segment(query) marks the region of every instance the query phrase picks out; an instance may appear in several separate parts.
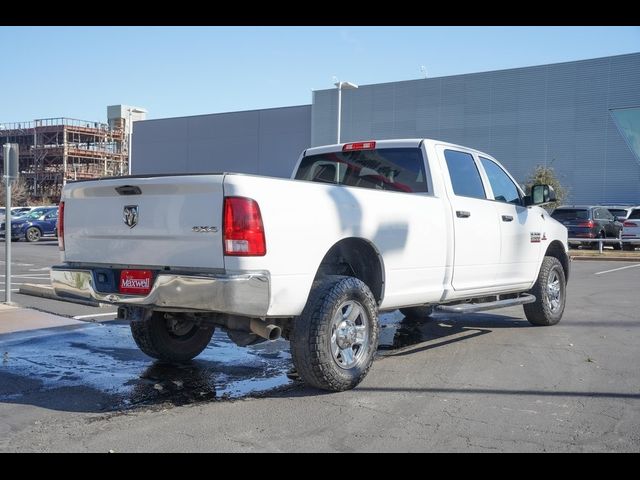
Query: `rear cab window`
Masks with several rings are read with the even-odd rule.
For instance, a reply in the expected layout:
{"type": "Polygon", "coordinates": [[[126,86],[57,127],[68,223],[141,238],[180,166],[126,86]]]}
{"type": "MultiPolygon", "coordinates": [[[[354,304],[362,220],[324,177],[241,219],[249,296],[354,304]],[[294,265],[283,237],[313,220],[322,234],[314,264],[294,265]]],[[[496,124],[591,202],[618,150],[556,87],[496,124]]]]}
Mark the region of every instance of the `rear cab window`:
{"type": "Polygon", "coordinates": [[[565,209],[557,209],[553,212],[551,216],[555,219],[560,221],[567,220],[590,220],[589,209],[583,209],[567,208],[565,209]]]}
{"type": "Polygon", "coordinates": [[[626,211],[628,210],[620,209],[608,209],[611,214],[617,217],[622,218],[626,218],[628,212],[626,211]]]}
{"type": "Polygon", "coordinates": [[[410,193],[428,193],[428,183],[425,168],[425,162],[420,148],[381,148],[379,149],[331,152],[307,156],[303,158],[296,173],[295,179],[365,188],[410,193]]]}
{"type": "Polygon", "coordinates": [[[640,219],[640,209],[635,209],[633,210],[632,210],[628,218],[628,220],[635,219],[633,220],[640,219]]]}

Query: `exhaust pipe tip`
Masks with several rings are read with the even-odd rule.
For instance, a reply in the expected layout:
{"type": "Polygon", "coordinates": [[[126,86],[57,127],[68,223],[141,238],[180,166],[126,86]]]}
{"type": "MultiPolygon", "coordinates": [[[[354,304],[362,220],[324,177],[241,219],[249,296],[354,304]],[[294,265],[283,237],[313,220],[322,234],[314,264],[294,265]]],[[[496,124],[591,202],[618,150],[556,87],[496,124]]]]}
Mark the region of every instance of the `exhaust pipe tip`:
{"type": "Polygon", "coordinates": [[[256,319],[251,319],[250,324],[250,331],[258,335],[263,338],[270,340],[274,340],[278,339],[281,335],[281,329],[279,326],[272,324],[266,324],[264,321],[256,319]]]}
{"type": "Polygon", "coordinates": [[[273,325],[267,325],[266,328],[267,338],[270,340],[275,340],[281,337],[281,329],[279,326],[273,325]]]}

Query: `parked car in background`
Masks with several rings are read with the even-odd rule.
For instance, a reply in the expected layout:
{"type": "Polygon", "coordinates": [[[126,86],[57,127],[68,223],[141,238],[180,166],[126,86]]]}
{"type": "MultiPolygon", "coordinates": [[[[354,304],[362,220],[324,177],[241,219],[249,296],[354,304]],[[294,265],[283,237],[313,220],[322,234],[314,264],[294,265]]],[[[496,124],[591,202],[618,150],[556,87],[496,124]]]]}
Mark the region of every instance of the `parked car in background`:
{"type": "Polygon", "coordinates": [[[11,215],[15,217],[22,216],[28,213],[38,207],[13,207],[11,210],[11,215]]]}
{"type": "MultiPolygon", "coordinates": [[[[30,212],[23,216],[12,219],[11,226],[11,239],[14,241],[24,238],[27,242],[37,242],[44,236],[48,235],[57,236],[58,207],[37,207],[30,212]]],[[[6,224],[4,221],[0,226],[0,236],[6,237],[6,224]]]]}
{"type": "Polygon", "coordinates": [[[627,219],[632,210],[637,207],[631,205],[602,205],[606,208],[621,222],[627,219]]]}
{"type": "Polygon", "coordinates": [[[632,209],[628,217],[623,223],[622,238],[625,240],[634,240],[631,242],[627,242],[623,243],[623,248],[626,250],[634,250],[638,246],[640,246],[640,207],[632,209]]]}
{"type": "MultiPolygon", "coordinates": [[[[603,238],[622,239],[622,228],[623,224],[617,220],[615,216],[605,207],[601,206],[581,206],[562,206],[554,210],[551,216],[567,227],[569,239],[582,238],[590,239],[603,238]]],[[[569,246],[576,246],[580,245],[598,248],[598,242],[580,242],[580,243],[569,241],[569,246]]],[[[622,242],[617,242],[613,243],[605,243],[605,245],[612,245],[614,249],[619,250],[622,248],[622,242]]]]}

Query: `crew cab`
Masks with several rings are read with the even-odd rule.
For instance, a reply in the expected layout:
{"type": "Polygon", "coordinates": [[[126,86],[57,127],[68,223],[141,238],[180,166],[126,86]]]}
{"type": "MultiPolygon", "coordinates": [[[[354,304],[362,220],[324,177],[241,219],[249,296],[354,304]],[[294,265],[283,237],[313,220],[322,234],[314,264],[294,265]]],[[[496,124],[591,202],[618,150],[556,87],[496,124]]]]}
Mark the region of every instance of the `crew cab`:
{"type": "Polygon", "coordinates": [[[54,291],[61,297],[96,300],[117,305],[120,318],[129,320],[134,340],[143,352],[154,358],[177,363],[191,360],[206,348],[216,327],[223,328],[239,346],[284,336],[290,343],[293,363],[302,380],[316,388],[337,391],[355,387],[369,371],[378,345],[378,312],[399,309],[407,316],[427,319],[435,309],[444,312],[469,312],[522,304],[526,317],[532,325],[553,325],[561,319],[565,307],[569,262],[566,228],[538,206],[556,199],[552,187],[537,184],[527,196],[500,163],[489,155],[470,148],[430,139],[408,139],[358,142],[310,148],[303,152],[290,179],[230,173],[162,176],[134,176],[68,183],[63,189],[58,226],[62,263],[50,271],[54,291]]]}

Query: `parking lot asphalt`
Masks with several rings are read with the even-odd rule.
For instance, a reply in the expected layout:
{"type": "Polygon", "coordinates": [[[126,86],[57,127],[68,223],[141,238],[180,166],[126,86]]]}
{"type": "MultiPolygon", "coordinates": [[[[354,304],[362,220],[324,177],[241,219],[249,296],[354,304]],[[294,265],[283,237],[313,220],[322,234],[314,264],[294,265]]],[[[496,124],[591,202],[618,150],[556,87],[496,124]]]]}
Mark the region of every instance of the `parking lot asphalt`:
{"type": "MultiPolygon", "coordinates": [[[[14,294],[14,302],[89,321],[57,327],[0,335],[0,452],[23,451],[341,451],[553,451],[640,452],[640,442],[640,308],[640,262],[573,262],[564,319],[554,327],[530,327],[520,307],[468,315],[436,314],[430,322],[410,322],[397,312],[382,314],[379,356],[360,387],[343,393],[318,392],[286,377],[290,364],[287,342],[282,340],[243,349],[234,346],[218,331],[209,347],[193,363],[179,367],[154,362],[137,349],[124,322],[110,320],[109,310],[14,294]]],[[[28,244],[14,244],[14,274],[45,283],[44,268],[59,260],[56,243],[28,244]]]]}
{"type": "MultiPolygon", "coordinates": [[[[49,312],[64,316],[73,317],[88,321],[111,320],[116,317],[116,309],[112,307],[94,307],[17,293],[23,284],[50,285],[49,272],[51,266],[61,263],[57,240],[48,236],[36,243],[30,243],[22,241],[12,243],[12,301],[19,305],[49,312]]],[[[0,288],[2,297],[4,301],[5,278],[4,274],[5,262],[4,240],[0,240],[0,288]]]]}

